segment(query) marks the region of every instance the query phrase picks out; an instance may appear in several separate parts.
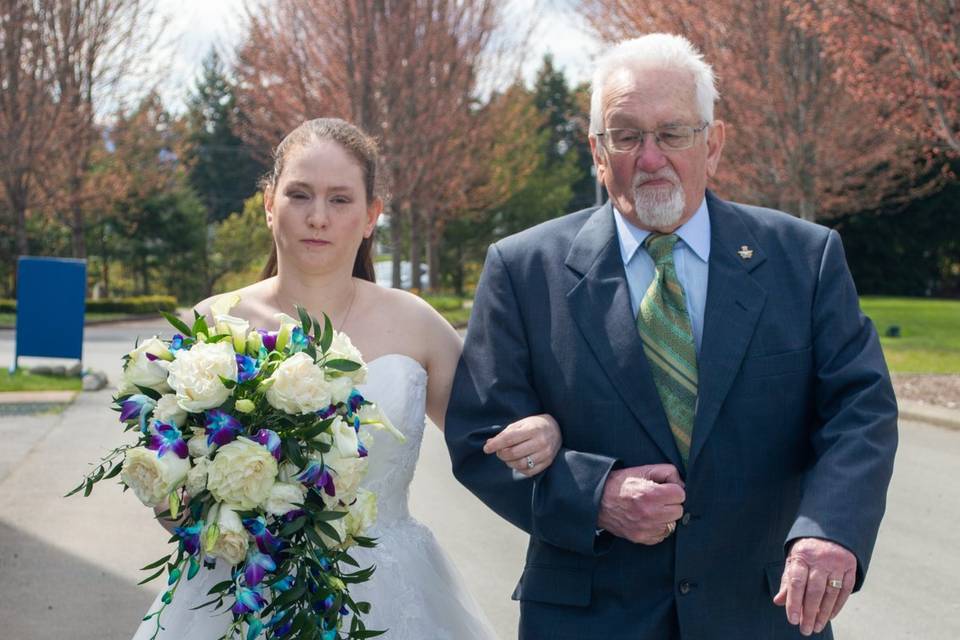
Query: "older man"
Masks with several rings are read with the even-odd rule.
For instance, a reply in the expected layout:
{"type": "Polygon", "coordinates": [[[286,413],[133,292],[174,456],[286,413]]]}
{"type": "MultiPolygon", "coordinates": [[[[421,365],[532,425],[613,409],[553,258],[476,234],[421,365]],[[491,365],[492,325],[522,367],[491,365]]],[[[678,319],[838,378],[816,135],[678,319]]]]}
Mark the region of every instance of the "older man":
{"type": "Polygon", "coordinates": [[[706,180],[716,172],[724,142],[724,125],[712,117],[716,92],[711,68],[685,38],[655,34],[619,44],[600,60],[593,82],[590,141],[599,175],[611,198],[604,206],[554,220],[498,242],[488,252],[446,421],[446,436],[457,478],[493,509],[531,535],[526,564],[514,597],[521,602],[520,638],[632,640],[832,637],[829,622],[863,581],[883,511],[897,441],[895,400],[874,327],[862,314],[837,233],[779,212],[726,202],[706,190],[706,180]],[[501,429],[519,417],[541,412],[557,417],[565,445],[549,469],[530,479],[502,467],[491,451],[521,471],[538,462],[501,429]]]}

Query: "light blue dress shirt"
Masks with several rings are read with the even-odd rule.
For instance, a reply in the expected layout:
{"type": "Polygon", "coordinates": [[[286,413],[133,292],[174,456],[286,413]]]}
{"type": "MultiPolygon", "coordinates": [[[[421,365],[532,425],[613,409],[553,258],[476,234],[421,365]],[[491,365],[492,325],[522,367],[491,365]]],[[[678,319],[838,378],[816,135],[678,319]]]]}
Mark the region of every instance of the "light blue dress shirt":
{"type": "MultiPolygon", "coordinates": [[[[692,217],[674,232],[681,238],[674,247],[673,254],[677,275],[685,293],[686,307],[690,318],[698,355],[701,347],[708,280],[708,264],[710,249],[710,218],[705,198],[692,217]]],[[[639,228],[628,222],[614,206],[615,222],[631,300],[633,315],[637,316],[641,301],[655,274],[655,266],[652,258],[642,245],[650,232],[639,228]]]]}

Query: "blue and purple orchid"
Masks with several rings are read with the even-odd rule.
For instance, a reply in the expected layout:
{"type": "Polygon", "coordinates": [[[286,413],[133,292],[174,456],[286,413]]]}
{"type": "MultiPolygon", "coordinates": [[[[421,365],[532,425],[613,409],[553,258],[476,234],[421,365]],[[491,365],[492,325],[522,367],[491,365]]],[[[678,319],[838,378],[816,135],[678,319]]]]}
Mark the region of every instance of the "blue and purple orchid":
{"type": "Polygon", "coordinates": [[[252,439],[267,448],[273,456],[279,462],[281,459],[281,438],[276,432],[268,429],[260,429],[252,439]]]}
{"type": "Polygon", "coordinates": [[[134,394],[122,401],[120,407],[121,409],[119,421],[125,422],[134,418],[139,418],[140,429],[142,433],[147,434],[147,419],[156,406],[156,401],[152,398],[143,394],[134,394]]]}
{"type": "Polygon", "coordinates": [[[242,521],[245,528],[253,537],[260,552],[264,554],[275,555],[284,548],[284,542],[271,533],[263,516],[258,516],[255,518],[247,518],[242,521]]]}
{"type": "Polygon", "coordinates": [[[204,520],[200,520],[191,525],[178,527],[174,528],[174,535],[178,537],[183,548],[188,554],[193,555],[197,554],[200,549],[200,539],[204,524],[204,520]]]}
{"type": "Polygon", "coordinates": [[[157,451],[157,455],[161,457],[171,450],[180,458],[185,460],[189,455],[189,450],[186,442],[183,438],[180,429],[175,425],[158,421],[154,421],[150,426],[151,434],[147,447],[151,450],[157,451]]]}
{"type": "Polygon", "coordinates": [[[328,468],[323,463],[316,460],[310,460],[307,466],[301,473],[296,476],[297,480],[306,486],[318,489],[322,489],[328,496],[333,497],[337,496],[333,477],[328,468]]]}
{"type": "Polygon", "coordinates": [[[304,332],[300,326],[295,326],[292,331],[290,337],[289,349],[291,353],[296,353],[304,350],[309,346],[310,340],[308,336],[304,332]]]}
{"type": "Polygon", "coordinates": [[[259,373],[259,369],[258,360],[246,355],[237,354],[236,359],[238,370],[237,382],[242,383],[255,378],[259,373]]]}
{"type": "Polygon", "coordinates": [[[237,588],[235,596],[236,600],[234,604],[231,608],[232,612],[239,615],[258,612],[266,605],[266,600],[263,593],[263,587],[260,586],[246,587],[241,586],[237,588]]]}
{"type": "Polygon", "coordinates": [[[259,329],[257,331],[261,337],[263,346],[268,352],[276,350],[276,345],[278,333],[277,331],[270,331],[259,329]]]}
{"type": "Polygon", "coordinates": [[[236,439],[243,432],[243,424],[235,417],[219,409],[213,409],[205,412],[205,424],[207,435],[207,442],[208,446],[215,444],[222,446],[236,439]]]}
{"type": "Polygon", "coordinates": [[[270,555],[252,550],[248,555],[244,569],[244,577],[245,583],[249,586],[254,586],[259,584],[264,578],[267,572],[275,571],[277,567],[276,563],[270,555]]]}

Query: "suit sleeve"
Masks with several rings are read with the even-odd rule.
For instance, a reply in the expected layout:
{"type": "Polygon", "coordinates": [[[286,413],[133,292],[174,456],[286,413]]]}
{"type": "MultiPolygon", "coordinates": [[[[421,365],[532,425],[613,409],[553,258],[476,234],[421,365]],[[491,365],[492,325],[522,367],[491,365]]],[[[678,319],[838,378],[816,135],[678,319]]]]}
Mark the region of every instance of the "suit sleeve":
{"type": "Polygon", "coordinates": [[[815,396],[818,425],[811,435],[815,461],[808,472],[798,516],[787,538],[787,543],[801,537],[815,537],[833,541],[847,548],[856,556],[858,565],[855,589],[859,589],[865,577],[883,513],[897,445],[897,405],[877,334],[871,321],[862,314],[854,284],[846,264],[839,235],[832,230],[828,235],[821,261],[813,312],[813,345],[816,371],[815,396]]]}
{"type": "Polygon", "coordinates": [[[463,353],[457,368],[445,423],[445,436],[456,478],[499,515],[531,535],[555,546],[588,555],[601,553],[608,548],[610,536],[596,536],[598,511],[606,477],[616,461],[611,458],[562,448],[550,467],[533,479],[527,478],[509,468],[494,455],[487,455],[482,450],[483,444],[514,420],[545,411],[534,387],[529,341],[509,271],[497,246],[491,245],[477,290],[463,353]]]}

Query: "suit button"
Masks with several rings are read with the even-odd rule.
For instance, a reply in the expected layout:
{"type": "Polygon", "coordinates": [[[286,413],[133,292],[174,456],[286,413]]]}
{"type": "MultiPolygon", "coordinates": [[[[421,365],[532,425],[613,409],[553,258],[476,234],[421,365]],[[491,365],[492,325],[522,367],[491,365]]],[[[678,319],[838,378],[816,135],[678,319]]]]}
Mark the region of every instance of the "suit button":
{"type": "Polygon", "coordinates": [[[689,594],[692,588],[691,583],[685,579],[680,581],[678,588],[681,595],[685,595],[689,594]]]}
{"type": "Polygon", "coordinates": [[[684,526],[688,525],[691,519],[691,515],[689,512],[685,513],[684,513],[681,519],[681,524],[684,526]]]}

